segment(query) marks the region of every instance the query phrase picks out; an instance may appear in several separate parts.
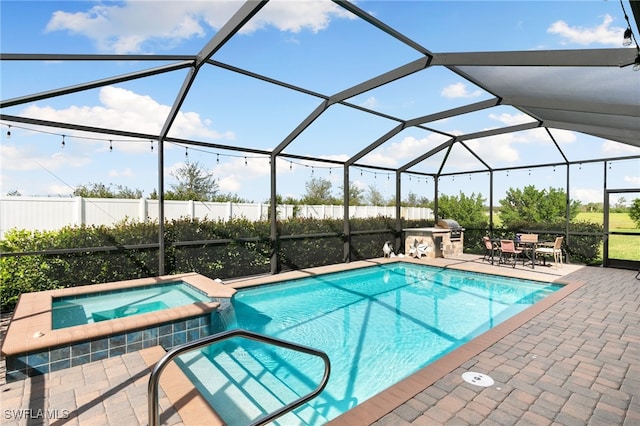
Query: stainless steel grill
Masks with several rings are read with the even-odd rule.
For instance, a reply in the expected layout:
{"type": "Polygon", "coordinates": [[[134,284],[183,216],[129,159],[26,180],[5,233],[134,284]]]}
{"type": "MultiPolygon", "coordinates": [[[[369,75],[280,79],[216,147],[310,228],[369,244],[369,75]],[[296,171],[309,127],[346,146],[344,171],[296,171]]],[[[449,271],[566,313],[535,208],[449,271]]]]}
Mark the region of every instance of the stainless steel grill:
{"type": "Polygon", "coordinates": [[[458,223],[458,222],[452,219],[438,219],[436,226],[437,228],[448,229],[450,230],[450,237],[451,241],[459,241],[461,238],[463,229],[458,223]]]}

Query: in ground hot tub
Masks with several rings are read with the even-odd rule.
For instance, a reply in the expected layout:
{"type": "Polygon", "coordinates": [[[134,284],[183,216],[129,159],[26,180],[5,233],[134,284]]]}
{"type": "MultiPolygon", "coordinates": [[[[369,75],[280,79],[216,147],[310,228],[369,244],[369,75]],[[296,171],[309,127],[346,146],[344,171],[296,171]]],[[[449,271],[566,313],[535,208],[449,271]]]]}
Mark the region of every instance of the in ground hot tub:
{"type": "Polygon", "coordinates": [[[167,349],[210,334],[212,315],[222,303],[228,302],[236,290],[217,281],[195,273],[167,276],[155,277],[31,293],[22,294],[16,307],[2,346],[2,353],[6,358],[6,378],[8,382],[55,371],[159,345],[167,349]],[[152,300],[149,290],[155,293],[167,291],[176,284],[179,293],[193,292],[197,297],[177,306],[170,306],[177,298],[175,294],[169,299],[152,300]],[[63,308],[68,321],[60,328],[54,327],[53,302],[57,299],[67,302],[67,311],[63,308]],[[101,299],[102,295],[116,304],[99,305],[94,309],[80,304],[82,300],[101,299]],[[123,304],[125,294],[134,296],[123,304]]]}

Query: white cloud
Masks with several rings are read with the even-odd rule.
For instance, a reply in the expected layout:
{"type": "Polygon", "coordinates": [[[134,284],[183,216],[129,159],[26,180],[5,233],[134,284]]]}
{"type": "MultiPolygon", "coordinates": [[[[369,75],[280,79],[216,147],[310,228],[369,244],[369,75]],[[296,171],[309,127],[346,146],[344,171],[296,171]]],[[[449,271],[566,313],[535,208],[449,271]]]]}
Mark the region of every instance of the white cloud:
{"type": "Polygon", "coordinates": [[[531,122],[535,120],[526,114],[523,113],[513,114],[504,113],[500,114],[495,114],[491,113],[493,114],[489,114],[489,118],[497,121],[505,125],[510,126],[522,124],[531,122]]]}
{"type": "Polygon", "coordinates": [[[640,186],[640,176],[626,176],[623,178],[624,182],[630,183],[636,186],[640,186]]]}
{"type": "Polygon", "coordinates": [[[397,142],[393,142],[388,146],[384,146],[380,149],[374,151],[363,158],[363,163],[374,164],[380,166],[394,167],[406,162],[444,142],[447,138],[445,136],[437,134],[432,134],[426,137],[418,139],[412,136],[408,136],[397,142]]]}
{"type": "MultiPolygon", "coordinates": [[[[236,1],[163,1],[159,7],[158,1],[138,1],[123,1],[116,5],[97,5],[83,12],[68,13],[60,10],[55,12],[46,26],[46,31],[66,31],[94,40],[100,52],[131,53],[152,52],[156,50],[165,50],[191,38],[206,36],[210,29],[216,30],[223,26],[243,3],[236,1]]],[[[248,23],[243,27],[242,32],[249,33],[268,26],[272,26],[280,30],[296,33],[306,29],[317,32],[326,28],[333,17],[346,18],[354,17],[332,2],[272,0],[248,23]]]]}
{"type": "Polygon", "coordinates": [[[640,154],[640,150],[637,147],[630,145],[612,141],[606,141],[602,142],[601,150],[602,154],[607,156],[636,154],[640,154]]]}
{"type": "MultiPolygon", "coordinates": [[[[23,110],[21,115],[46,120],[66,122],[96,127],[118,129],[142,133],[159,134],[171,109],[170,105],[162,105],[149,96],[138,94],[132,91],[111,86],[100,88],[99,97],[101,105],[97,106],[73,106],[63,109],[55,109],[49,106],[32,105],[23,110]]],[[[203,120],[197,112],[179,112],[170,131],[170,136],[187,138],[234,139],[235,135],[232,131],[219,132],[208,128],[209,120],[203,120]]],[[[143,151],[149,151],[149,146],[145,144],[127,144],[119,144],[118,149],[130,152],[143,151]]]]}
{"type": "Polygon", "coordinates": [[[379,105],[379,104],[377,100],[374,96],[371,96],[368,98],[363,102],[361,104],[362,107],[372,109],[379,105]]]}
{"type": "Polygon", "coordinates": [[[592,27],[571,26],[562,20],[556,21],[546,31],[552,34],[556,34],[563,38],[562,44],[568,44],[591,45],[596,44],[603,45],[618,46],[621,44],[624,28],[610,26],[613,21],[613,17],[607,14],[603,18],[603,22],[599,25],[592,27]]]}
{"type": "Polygon", "coordinates": [[[481,96],[482,92],[481,90],[477,90],[470,92],[467,85],[465,83],[459,82],[460,83],[455,83],[445,87],[441,92],[441,95],[446,98],[473,98],[481,96]]]}
{"type": "Polygon", "coordinates": [[[575,199],[579,201],[583,204],[594,203],[601,203],[603,199],[603,191],[599,189],[587,188],[578,188],[572,190],[570,195],[572,199],[575,199]]]}
{"type": "Polygon", "coordinates": [[[87,166],[91,163],[91,159],[83,156],[74,156],[59,152],[49,155],[42,155],[40,150],[33,146],[22,146],[18,149],[16,146],[3,143],[0,147],[0,156],[2,159],[2,168],[5,170],[22,171],[39,170],[43,169],[54,170],[58,170],[64,168],[75,168],[87,166]]]}
{"type": "Polygon", "coordinates": [[[108,172],[108,176],[111,177],[133,177],[134,175],[133,171],[129,168],[126,168],[121,170],[117,170],[113,169],[108,172]]]}
{"type": "Polygon", "coordinates": [[[347,12],[342,8],[331,2],[317,1],[307,1],[273,0],[268,3],[242,30],[246,32],[253,31],[268,26],[273,26],[282,31],[287,31],[296,33],[306,29],[317,32],[327,28],[332,17],[355,19],[354,16],[347,12]]]}

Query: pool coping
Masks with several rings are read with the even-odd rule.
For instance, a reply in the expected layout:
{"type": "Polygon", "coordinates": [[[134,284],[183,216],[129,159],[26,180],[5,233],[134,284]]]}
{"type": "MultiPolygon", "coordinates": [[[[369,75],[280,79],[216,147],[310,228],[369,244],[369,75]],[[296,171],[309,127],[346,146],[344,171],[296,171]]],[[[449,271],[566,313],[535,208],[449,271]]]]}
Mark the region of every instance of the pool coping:
{"type": "Polygon", "coordinates": [[[191,317],[213,311],[221,304],[217,301],[200,302],[159,311],[94,323],[75,326],[56,330],[52,328],[52,298],[119,290],[125,288],[167,283],[178,280],[183,281],[205,293],[209,298],[230,298],[235,293],[234,289],[217,281],[196,273],[181,274],[135,279],[102,284],[98,284],[21,294],[0,350],[5,357],[19,354],[30,353],[53,347],[70,344],[79,340],[89,340],[145,328],[153,325],[191,317]]]}

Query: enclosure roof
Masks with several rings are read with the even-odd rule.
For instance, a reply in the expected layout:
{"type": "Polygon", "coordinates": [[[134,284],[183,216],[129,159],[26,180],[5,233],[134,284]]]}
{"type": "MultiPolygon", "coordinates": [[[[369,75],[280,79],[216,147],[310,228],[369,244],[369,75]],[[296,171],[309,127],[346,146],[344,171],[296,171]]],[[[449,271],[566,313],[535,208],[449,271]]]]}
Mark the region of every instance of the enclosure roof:
{"type": "MultiPolygon", "coordinates": [[[[636,47],[599,49],[441,52],[412,38],[404,30],[384,21],[360,8],[357,3],[335,2],[365,27],[374,30],[378,36],[391,37],[409,53],[401,61],[396,57],[388,63],[385,71],[363,77],[352,85],[335,90],[328,84],[309,87],[297,82],[285,81],[268,73],[224,62],[217,57],[223,49],[233,48],[233,42],[244,28],[255,20],[267,2],[249,1],[240,6],[212,38],[203,43],[199,52],[183,55],[108,55],[49,53],[2,53],[2,61],[124,61],[153,62],[154,66],[135,72],[101,78],[34,93],[28,93],[1,100],[2,120],[11,123],[23,123],[158,140],[262,153],[273,157],[310,158],[303,149],[293,144],[321,117],[340,106],[340,111],[375,116],[385,123],[374,137],[370,137],[350,152],[347,160],[336,161],[341,164],[377,167],[374,162],[367,162],[367,155],[409,127],[440,136],[442,141],[427,151],[417,152],[412,160],[394,169],[407,172],[426,159],[451,149],[453,145],[460,143],[487,169],[495,168],[478,151],[464,142],[502,134],[541,128],[547,130],[549,140],[554,143],[554,130],[568,130],[640,148],[640,73],[630,70],[638,54],[636,47]],[[293,126],[283,131],[283,137],[272,147],[253,147],[177,138],[171,134],[175,120],[183,105],[193,91],[201,75],[211,68],[232,72],[246,79],[277,86],[310,99],[312,105],[293,126]],[[175,97],[158,133],[139,133],[126,128],[106,129],[84,123],[55,122],[21,113],[16,109],[42,100],[55,98],[113,84],[158,76],[177,71],[187,71],[179,86],[172,88],[175,97]],[[374,106],[365,106],[355,100],[375,90],[392,89],[394,84],[414,84],[417,92],[422,90],[422,76],[435,69],[463,78],[483,92],[481,100],[442,110],[430,111],[421,116],[390,114],[374,106]],[[526,121],[503,127],[488,126],[454,134],[440,124],[448,119],[464,117],[482,110],[509,106],[529,116],[526,121]]],[[[555,143],[561,162],[572,162],[555,143]]],[[[424,172],[438,175],[443,170],[441,166],[424,172]]],[[[409,2],[396,5],[411,13],[409,2]]],[[[271,107],[280,108],[277,101],[271,107]]],[[[337,73],[341,64],[335,64],[337,73]]]]}

